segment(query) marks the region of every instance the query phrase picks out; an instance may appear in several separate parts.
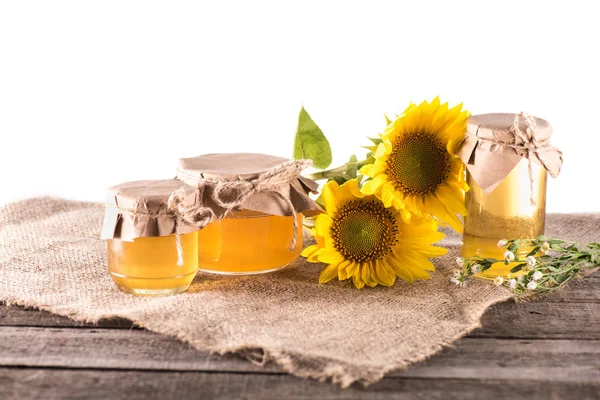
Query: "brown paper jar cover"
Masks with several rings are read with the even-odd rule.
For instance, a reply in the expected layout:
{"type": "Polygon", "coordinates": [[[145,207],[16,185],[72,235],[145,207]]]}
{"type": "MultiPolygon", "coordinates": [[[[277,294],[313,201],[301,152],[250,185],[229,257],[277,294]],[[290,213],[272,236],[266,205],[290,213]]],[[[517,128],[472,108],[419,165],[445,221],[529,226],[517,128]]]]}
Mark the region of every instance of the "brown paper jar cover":
{"type": "MultiPolygon", "coordinates": [[[[224,211],[213,202],[212,195],[214,185],[212,181],[216,179],[231,182],[243,180],[250,181],[259,178],[262,174],[289,162],[289,159],[270,155],[251,153],[218,153],[180,159],[176,177],[188,185],[197,187],[199,200],[205,205],[209,205],[218,216],[224,211]]],[[[302,213],[306,216],[312,216],[322,212],[321,207],[309,197],[308,193],[316,193],[319,185],[315,182],[299,175],[296,179],[284,183],[273,191],[259,192],[252,195],[237,208],[260,212],[272,215],[289,216],[294,214],[282,197],[287,197],[297,213],[302,213]]]]}
{"type": "MultiPolygon", "coordinates": [[[[513,148],[514,140],[513,125],[517,114],[511,113],[488,113],[469,117],[467,124],[467,132],[464,140],[456,153],[464,162],[468,171],[474,180],[482,189],[486,193],[490,193],[498,186],[523,158],[523,153],[513,148]]],[[[530,154],[530,159],[534,162],[541,164],[540,157],[544,160],[550,174],[554,177],[559,173],[562,160],[554,148],[550,147],[550,140],[552,133],[552,128],[549,122],[541,118],[534,117],[537,126],[536,131],[536,136],[538,147],[535,153],[530,154]]],[[[519,129],[525,132],[528,127],[524,119],[519,118],[519,129]]]]}
{"type": "Polygon", "coordinates": [[[131,241],[136,238],[145,237],[167,236],[175,233],[176,229],[182,234],[198,231],[197,227],[187,224],[183,221],[177,223],[177,216],[174,210],[169,207],[168,202],[171,194],[181,189],[186,192],[185,201],[188,206],[197,201],[195,188],[186,185],[182,181],[175,179],[169,180],[144,180],[123,183],[109,188],[105,209],[104,221],[101,235],[102,239],[120,239],[126,241],[131,241]]]}

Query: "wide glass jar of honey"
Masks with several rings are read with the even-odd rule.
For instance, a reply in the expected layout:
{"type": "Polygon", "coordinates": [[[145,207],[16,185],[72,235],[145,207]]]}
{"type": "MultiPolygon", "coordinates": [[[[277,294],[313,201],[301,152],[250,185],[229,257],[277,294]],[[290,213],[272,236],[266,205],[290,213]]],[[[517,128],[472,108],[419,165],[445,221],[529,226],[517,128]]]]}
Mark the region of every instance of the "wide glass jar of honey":
{"type": "MultiPolygon", "coordinates": [[[[134,295],[145,296],[174,294],[187,291],[198,271],[198,228],[179,220],[175,210],[168,205],[171,194],[185,188],[185,184],[177,180],[159,180],[130,182],[109,188],[109,195],[106,205],[102,236],[107,241],[108,255],[107,261],[109,274],[120,290],[134,295]]],[[[190,194],[187,201],[193,201],[193,189],[188,187],[190,194]]]]}
{"type": "MultiPolygon", "coordinates": [[[[554,176],[558,175],[562,161],[562,156],[559,150],[550,146],[551,126],[546,120],[521,114],[507,114],[498,113],[471,116],[468,121],[466,138],[458,152],[467,167],[467,182],[471,188],[466,195],[466,204],[468,215],[464,221],[463,245],[461,251],[461,256],[467,258],[477,255],[486,258],[504,259],[505,248],[497,246],[500,240],[515,239],[532,239],[544,234],[545,225],[547,172],[554,176]]],[[[485,278],[506,277],[512,268],[524,261],[531,248],[521,247],[516,261],[509,263],[497,263],[479,276],[485,278]]]]}
{"type": "Polygon", "coordinates": [[[198,202],[205,208],[202,212],[198,210],[191,212],[210,216],[209,221],[198,233],[198,268],[203,271],[224,274],[253,274],[270,272],[286,267],[299,256],[302,248],[302,229],[303,217],[317,214],[321,209],[307,194],[317,189],[317,185],[311,180],[301,177],[299,172],[309,164],[302,161],[291,161],[285,158],[253,153],[211,154],[180,160],[177,177],[189,185],[197,188],[198,202]]]}

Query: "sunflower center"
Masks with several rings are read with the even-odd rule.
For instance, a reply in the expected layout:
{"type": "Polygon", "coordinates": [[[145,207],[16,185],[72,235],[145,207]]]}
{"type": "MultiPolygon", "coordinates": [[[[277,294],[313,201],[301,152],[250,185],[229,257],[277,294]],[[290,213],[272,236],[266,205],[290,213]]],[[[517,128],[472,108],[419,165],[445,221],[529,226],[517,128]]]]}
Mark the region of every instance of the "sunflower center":
{"type": "Polygon", "coordinates": [[[449,157],[446,149],[440,141],[430,134],[420,132],[403,138],[394,144],[387,162],[387,174],[398,190],[407,195],[425,195],[434,192],[440,184],[446,180],[450,171],[449,157]]]}
{"type": "Polygon", "coordinates": [[[393,247],[397,242],[397,228],[395,216],[379,202],[354,200],[347,203],[339,209],[335,217],[331,230],[335,248],[343,255],[346,260],[360,263],[367,262],[383,258],[391,252],[393,247]]]}

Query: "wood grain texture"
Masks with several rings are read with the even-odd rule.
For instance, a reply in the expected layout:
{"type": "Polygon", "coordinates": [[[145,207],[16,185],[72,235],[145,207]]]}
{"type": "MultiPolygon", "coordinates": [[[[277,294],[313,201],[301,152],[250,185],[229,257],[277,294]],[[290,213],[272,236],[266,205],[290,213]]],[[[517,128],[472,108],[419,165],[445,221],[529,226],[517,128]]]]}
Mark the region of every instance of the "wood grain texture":
{"type": "Polygon", "coordinates": [[[50,313],[21,307],[0,305],[0,399],[79,398],[106,399],[198,398],[207,399],[405,399],[411,398],[436,399],[522,398],[543,399],[555,398],[600,399],[600,272],[592,276],[572,283],[567,289],[529,303],[507,302],[493,306],[484,315],[481,328],[429,359],[406,370],[393,371],[382,381],[367,388],[356,386],[344,390],[330,384],[296,378],[285,374],[276,365],[256,366],[237,355],[218,356],[199,352],[178,340],[136,328],[130,321],[119,319],[103,321],[98,324],[79,323],[50,313]]]}
{"type": "MultiPolygon", "coordinates": [[[[200,352],[175,339],[143,330],[132,331],[111,329],[98,330],[90,329],[1,327],[0,332],[0,366],[88,369],[218,372],[269,374],[283,373],[276,365],[257,366],[236,355],[218,356],[200,352]]],[[[485,379],[492,376],[497,380],[546,380],[572,382],[600,382],[600,340],[539,340],[531,341],[517,340],[464,338],[451,348],[445,350],[424,362],[402,371],[394,371],[389,376],[402,377],[452,379],[485,379]]]]}
{"type": "Polygon", "coordinates": [[[329,400],[338,399],[416,399],[442,400],[455,399],[548,399],[571,398],[580,400],[597,399],[600,392],[600,384],[596,382],[586,385],[575,383],[532,381],[519,381],[511,382],[492,380],[444,379],[410,379],[391,377],[367,388],[353,386],[347,389],[341,389],[336,386],[298,378],[287,375],[206,373],[200,372],[163,372],[37,369],[0,369],[0,398],[28,399],[55,398],[82,399],[109,399],[145,400],[151,398],[180,399],[240,399],[255,400],[284,399],[288,400],[311,399],[329,400]]]}
{"type": "Polygon", "coordinates": [[[0,302],[0,326],[49,327],[58,327],[85,328],[90,327],[114,329],[139,329],[129,320],[119,318],[103,320],[98,324],[90,324],[76,321],[45,311],[35,310],[37,309],[18,306],[7,306],[0,302]]]}

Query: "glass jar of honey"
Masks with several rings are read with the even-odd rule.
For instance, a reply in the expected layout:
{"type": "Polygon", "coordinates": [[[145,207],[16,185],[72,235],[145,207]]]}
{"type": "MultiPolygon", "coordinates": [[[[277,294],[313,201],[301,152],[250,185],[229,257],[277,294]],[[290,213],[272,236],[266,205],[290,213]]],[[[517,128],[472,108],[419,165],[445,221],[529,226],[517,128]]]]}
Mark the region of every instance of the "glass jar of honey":
{"type": "MultiPolygon", "coordinates": [[[[186,291],[198,272],[198,228],[178,220],[177,214],[169,205],[169,197],[178,190],[185,190],[186,186],[182,181],[174,180],[140,181],[130,182],[109,188],[109,195],[106,205],[102,236],[107,241],[108,253],[108,268],[109,274],[120,290],[134,295],[145,296],[174,294],[186,291]]],[[[194,188],[188,188],[187,202],[194,201],[194,188]]]]}
{"type": "MultiPolygon", "coordinates": [[[[486,258],[504,259],[506,249],[498,246],[499,240],[524,239],[532,239],[544,234],[545,220],[547,171],[553,176],[558,176],[562,162],[562,155],[558,149],[551,147],[549,143],[552,131],[551,125],[545,120],[522,114],[495,113],[471,116],[468,121],[466,138],[458,152],[467,167],[467,182],[471,188],[466,195],[466,204],[468,215],[464,221],[463,245],[461,251],[461,256],[467,258],[477,255],[486,258]]],[[[512,268],[524,261],[531,248],[521,247],[517,256],[518,260],[509,264],[497,263],[479,276],[485,278],[506,277],[512,268]]]]}
{"type": "Polygon", "coordinates": [[[303,216],[311,216],[322,210],[307,194],[317,190],[315,182],[300,176],[301,170],[307,166],[306,162],[261,154],[238,153],[234,154],[211,154],[180,160],[177,178],[198,189],[198,202],[210,210],[212,217],[209,223],[198,232],[198,268],[203,271],[222,274],[254,274],[270,272],[283,268],[293,262],[300,254],[302,247],[302,228],[303,216]]]}

